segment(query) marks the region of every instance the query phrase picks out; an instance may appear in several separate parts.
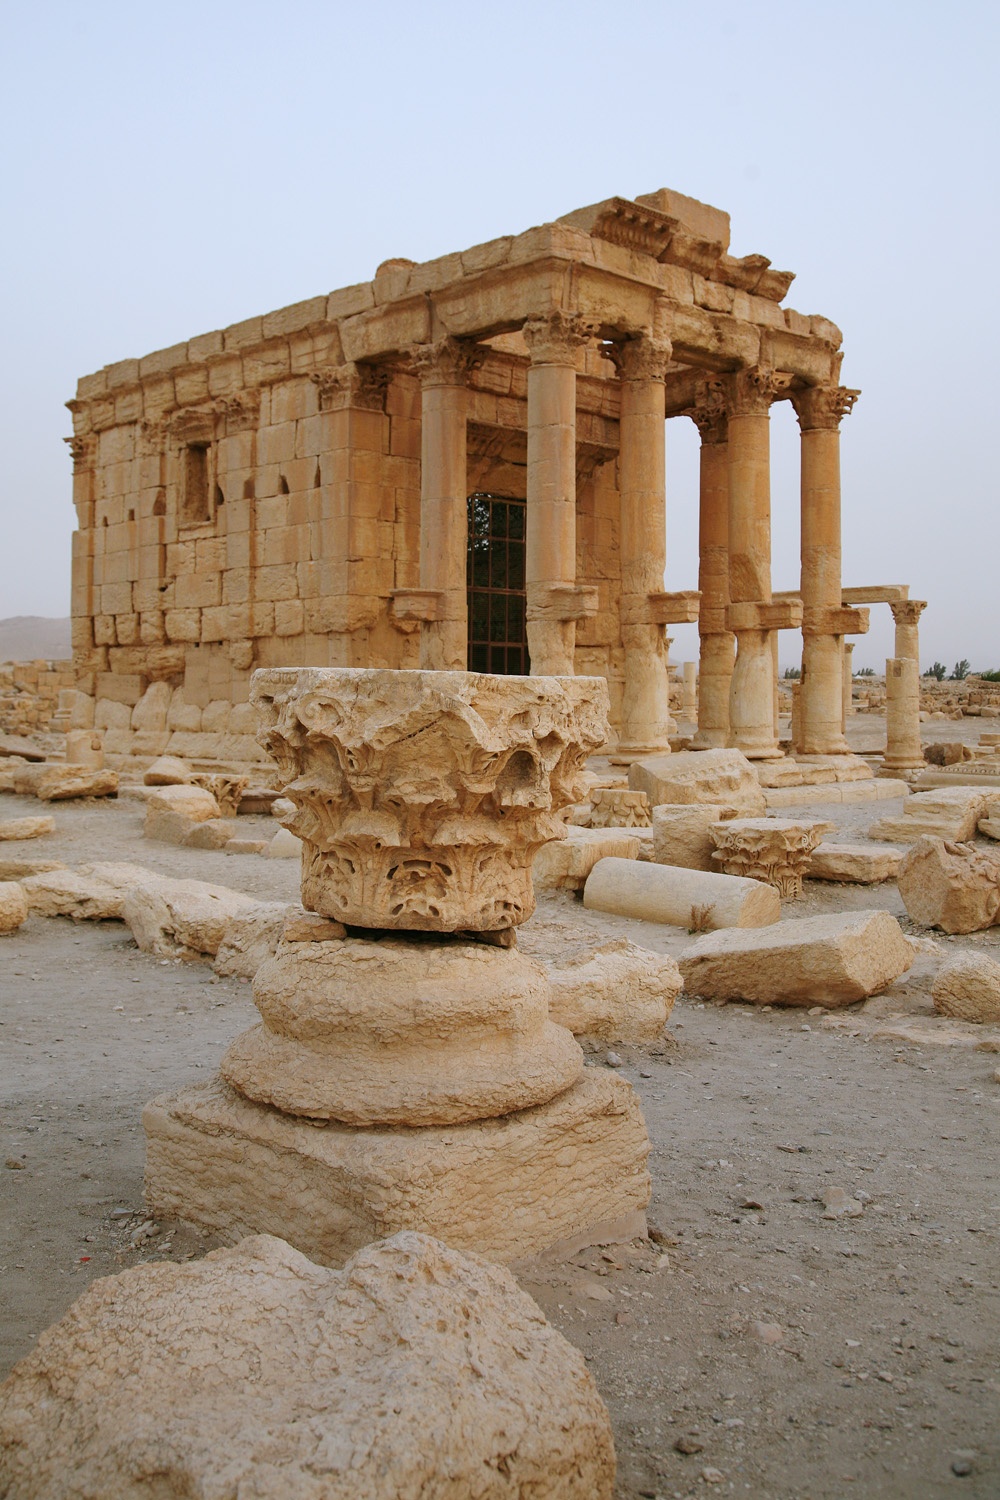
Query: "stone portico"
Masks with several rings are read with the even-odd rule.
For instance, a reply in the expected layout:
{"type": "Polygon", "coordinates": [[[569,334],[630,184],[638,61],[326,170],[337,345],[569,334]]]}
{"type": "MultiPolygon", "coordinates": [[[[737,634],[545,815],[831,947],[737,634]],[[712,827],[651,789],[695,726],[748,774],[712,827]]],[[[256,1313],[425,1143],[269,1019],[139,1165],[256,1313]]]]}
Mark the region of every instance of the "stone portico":
{"type": "Polygon", "coordinates": [[[844,637],[867,629],[867,614],[846,601],[841,584],[839,426],[859,394],[840,385],[841,333],[831,321],[782,306],[793,274],[774,270],[764,255],[731,256],[728,214],[666,189],[632,200],[614,198],[536,228],[427,263],[386,260],[373,279],[83,377],[74,401],[74,665],[110,754],[171,750],[205,758],[257,758],[246,701],[254,667],[369,666],[606,677],[614,747],[623,758],[665,750],[670,734],[666,625],[699,620],[698,747],[733,746],[756,760],[776,759],[775,631],[801,626],[804,640],[797,751],[804,756],[846,756],[843,728],[844,637]],[[664,588],[669,509],[665,475],[664,423],[690,418],[701,432],[698,587],[670,594],[664,588]],[[770,409],[789,400],[801,426],[801,589],[776,598],[771,589],[770,409]]]}

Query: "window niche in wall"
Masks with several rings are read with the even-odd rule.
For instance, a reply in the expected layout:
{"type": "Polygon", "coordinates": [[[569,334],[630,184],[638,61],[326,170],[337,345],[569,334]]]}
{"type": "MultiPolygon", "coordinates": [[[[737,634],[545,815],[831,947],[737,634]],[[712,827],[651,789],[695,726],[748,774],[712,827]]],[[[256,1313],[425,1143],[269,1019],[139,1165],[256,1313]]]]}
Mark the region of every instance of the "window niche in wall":
{"type": "Polygon", "coordinates": [[[192,525],[206,522],[211,520],[209,480],[209,445],[204,442],[191,442],[185,445],[182,454],[181,524],[192,525]]]}

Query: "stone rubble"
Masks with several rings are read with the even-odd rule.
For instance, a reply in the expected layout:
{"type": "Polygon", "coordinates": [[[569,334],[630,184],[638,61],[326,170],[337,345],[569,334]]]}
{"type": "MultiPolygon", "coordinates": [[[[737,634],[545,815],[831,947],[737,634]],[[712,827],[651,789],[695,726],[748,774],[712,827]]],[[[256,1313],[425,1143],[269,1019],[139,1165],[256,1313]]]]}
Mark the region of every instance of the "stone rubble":
{"type": "Polygon", "coordinates": [[[897,875],[898,889],[909,916],[922,926],[938,928],[949,933],[968,933],[985,929],[1000,922],[1000,851],[924,835],[911,846],[900,863],[897,875]]]}

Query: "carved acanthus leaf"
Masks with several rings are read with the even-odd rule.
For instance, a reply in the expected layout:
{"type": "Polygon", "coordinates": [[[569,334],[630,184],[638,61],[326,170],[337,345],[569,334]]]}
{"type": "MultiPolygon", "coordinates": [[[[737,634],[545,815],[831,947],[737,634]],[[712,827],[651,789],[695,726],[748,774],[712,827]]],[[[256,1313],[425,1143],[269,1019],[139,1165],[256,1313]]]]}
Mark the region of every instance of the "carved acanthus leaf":
{"type": "Polygon", "coordinates": [[[596,338],[598,331],[597,325],[588,321],[580,313],[570,313],[557,309],[545,314],[530,318],[523,326],[523,332],[533,364],[575,364],[578,349],[596,338]]]}
{"type": "Polygon", "coordinates": [[[836,386],[816,386],[793,391],[791,397],[802,432],[821,429],[832,430],[838,428],[843,418],[850,413],[860,394],[859,390],[836,386]]]}
{"type": "Polygon", "coordinates": [[[771,404],[785,385],[774,371],[764,366],[754,366],[736,372],[727,378],[727,403],[729,416],[758,415],[767,415],[771,404]]]}
{"type": "Polygon", "coordinates": [[[640,335],[616,340],[608,347],[607,352],[623,381],[664,380],[672,355],[672,346],[668,340],[655,339],[640,335]]]}
{"type": "Polygon", "coordinates": [[[411,367],[425,386],[443,385],[460,386],[465,384],[468,374],[482,364],[488,352],[486,348],[471,342],[456,339],[449,336],[432,343],[413,346],[410,352],[411,367]]]}
{"type": "Polygon", "coordinates": [[[393,373],[387,366],[350,362],[343,365],[315,372],[309,377],[318,386],[320,410],[326,411],[352,408],[382,412],[385,408],[386,393],[393,373]]]}

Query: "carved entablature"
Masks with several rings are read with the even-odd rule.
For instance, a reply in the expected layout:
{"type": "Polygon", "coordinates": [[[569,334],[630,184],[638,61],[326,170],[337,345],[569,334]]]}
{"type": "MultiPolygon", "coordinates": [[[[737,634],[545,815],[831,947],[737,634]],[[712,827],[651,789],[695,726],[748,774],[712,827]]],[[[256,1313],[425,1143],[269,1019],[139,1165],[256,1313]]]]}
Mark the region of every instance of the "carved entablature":
{"type": "Polygon", "coordinates": [[[728,440],[728,417],[725,388],[721,380],[710,380],[699,384],[697,403],[682,414],[690,417],[698,428],[702,443],[707,446],[725,444],[728,440]]]}
{"type": "Polygon", "coordinates": [[[791,391],[791,398],[802,432],[821,429],[832,430],[838,428],[843,418],[850,413],[860,394],[860,390],[834,386],[814,386],[791,391]]]}
{"type": "Polygon", "coordinates": [[[464,386],[470,372],[482,365],[489,351],[486,347],[448,336],[433,343],[413,346],[410,352],[410,367],[424,386],[464,386]]]}
{"type": "Polygon", "coordinates": [[[672,357],[672,346],[668,340],[654,339],[641,335],[617,340],[608,346],[607,353],[623,381],[663,381],[672,357]]]}
{"type": "Polygon", "coordinates": [[[348,408],[384,412],[387,390],[393,373],[388,366],[357,362],[349,362],[343,365],[315,372],[309,378],[318,386],[320,411],[344,410],[348,408]]]}
{"type": "Polygon", "coordinates": [[[556,310],[529,319],[523,326],[523,332],[528,348],[532,364],[558,364],[575,366],[577,351],[583,346],[596,338],[598,331],[597,325],[587,320],[581,314],[556,310]]]}
{"type": "Polygon", "coordinates": [[[771,404],[784,389],[784,382],[769,368],[762,366],[754,366],[737,372],[726,379],[727,408],[729,417],[749,415],[768,415],[771,404]]]}
{"type": "Polygon", "coordinates": [[[608,690],[603,678],[498,677],[471,673],[340,668],[276,668],[256,672],[250,695],[260,717],[259,741],[276,760],[285,796],[295,804],[295,812],[283,821],[303,841],[302,900],[306,907],[356,927],[437,931],[497,931],[520,925],[535,909],[530,870],[537,849],[565,832],[557,813],[583,796],[586,759],[606,740],[608,690]]]}
{"type": "Polygon", "coordinates": [[[616,198],[604,205],[589,232],[596,237],[658,260],[668,248],[679,225],[675,218],[641,206],[629,200],[616,198]]]}
{"type": "Polygon", "coordinates": [[[97,438],[93,434],[69,436],[63,440],[68,446],[72,461],[74,473],[79,473],[93,468],[96,462],[97,454],[97,438]]]}

